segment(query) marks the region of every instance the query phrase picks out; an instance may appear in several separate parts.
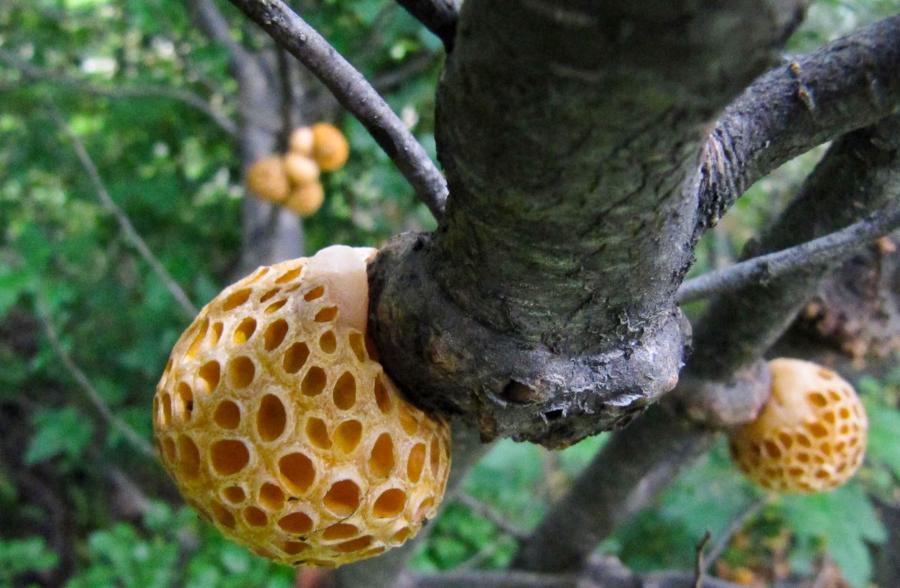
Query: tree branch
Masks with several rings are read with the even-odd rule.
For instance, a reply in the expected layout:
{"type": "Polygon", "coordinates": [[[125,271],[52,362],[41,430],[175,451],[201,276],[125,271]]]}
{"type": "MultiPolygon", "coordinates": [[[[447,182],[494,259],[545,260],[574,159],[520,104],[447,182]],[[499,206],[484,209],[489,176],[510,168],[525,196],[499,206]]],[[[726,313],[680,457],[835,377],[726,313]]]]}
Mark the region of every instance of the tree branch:
{"type": "Polygon", "coordinates": [[[769,495],[765,495],[752,502],[733,519],[729,524],[727,528],[722,531],[705,556],[702,569],[704,573],[709,573],[713,565],[721,556],[734,536],[743,529],[747,522],[758,514],[770,501],[769,495]]]}
{"type": "MultiPolygon", "coordinates": [[[[765,285],[750,284],[717,298],[695,328],[694,349],[675,391],[631,426],[615,434],[574,483],[568,494],[555,505],[521,548],[513,563],[517,568],[553,572],[577,570],[601,540],[607,537],[618,525],[649,504],[672,481],[679,470],[709,449],[717,438],[710,418],[693,425],[686,416],[715,412],[715,408],[741,406],[750,397],[755,406],[746,407],[745,413],[754,414],[768,389],[767,370],[759,360],[790,323],[800,306],[815,293],[822,278],[841,261],[832,260],[829,264],[810,267],[791,276],[775,279],[765,285]]],[[[748,247],[745,257],[782,249],[830,232],[869,214],[900,196],[900,136],[897,117],[882,121],[878,126],[857,131],[835,142],[806,181],[798,196],[755,246],[748,247]]]]}
{"type": "MultiPolygon", "coordinates": [[[[593,562],[584,570],[569,574],[554,574],[527,572],[512,570],[488,571],[451,571],[446,573],[433,575],[416,575],[405,578],[397,587],[406,588],[572,588],[593,586],[607,588],[696,588],[694,574],[669,571],[638,574],[630,571],[613,558],[593,562]]],[[[738,588],[738,585],[715,578],[705,578],[700,585],[704,588],[738,588]]]]}
{"type": "Polygon", "coordinates": [[[839,231],[781,251],[752,258],[727,268],[712,271],[683,283],[676,296],[680,304],[733,291],[752,284],[764,285],[775,279],[811,266],[827,264],[837,259],[844,259],[851,253],[900,227],[900,205],[893,202],[883,209],[856,223],[839,231]]]}
{"type": "Polygon", "coordinates": [[[485,438],[508,436],[556,447],[625,423],[676,383],[686,336],[673,296],[690,262],[697,196],[683,184],[694,172],[706,122],[769,64],[772,52],[795,22],[800,1],[765,1],[722,1],[701,5],[684,0],[637,5],[627,1],[466,0],[462,5],[455,48],[448,57],[438,90],[437,146],[453,195],[440,230],[431,235],[400,235],[384,248],[370,271],[372,331],[388,373],[424,407],[464,414],[479,425],[485,438]]]}
{"type": "Polygon", "coordinates": [[[377,142],[391,158],[436,218],[441,219],[448,192],[445,180],[423,148],[383,99],[356,69],[348,62],[320,35],[282,1],[230,0],[234,4],[259,25],[281,46],[297,58],[325,84],[343,106],[355,116],[369,131],[377,142]]]}
{"type": "Polygon", "coordinates": [[[232,136],[237,136],[237,125],[225,114],[208,102],[200,95],[185,89],[164,86],[148,85],[133,85],[110,87],[93,83],[88,80],[79,79],[60,72],[52,72],[29,63],[19,58],[12,53],[0,48],[0,60],[19,70],[27,78],[34,80],[44,80],[69,87],[92,94],[116,98],[150,98],[159,97],[181,102],[196,109],[209,117],[224,131],[232,136]]]}
{"type": "Polygon", "coordinates": [[[136,230],[125,212],[113,201],[104,184],[94,163],[80,139],[70,127],[56,107],[51,101],[49,110],[51,115],[59,127],[70,140],[81,164],[94,186],[96,194],[102,205],[116,220],[125,239],[148,264],[187,316],[191,318],[197,315],[198,311],[184,291],[149,248],[144,240],[136,230]]]}
{"type": "Polygon", "coordinates": [[[397,0],[410,14],[422,23],[443,42],[446,52],[452,51],[455,36],[458,13],[458,0],[397,0]]]}
{"type": "Polygon", "coordinates": [[[501,531],[518,541],[524,540],[528,535],[528,533],[508,520],[489,505],[463,491],[456,493],[456,499],[462,504],[474,512],[473,513],[491,523],[501,531]]]}
{"type": "Polygon", "coordinates": [[[826,45],[812,53],[795,57],[758,78],[724,112],[707,140],[698,172],[699,178],[698,196],[700,211],[697,234],[714,224],[749,186],[786,161],[818,145],[855,129],[870,125],[895,111],[900,102],[900,14],[885,19],[826,45]]]}
{"type": "Polygon", "coordinates": [[[124,439],[141,454],[155,461],[157,456],[152,446],[132,428],[115,414],[105,402],[102,396],[97,390],[61,344],[58,333],[52,323],[49,311],[39,300],[36,304],[38,317],[49,342],[65,368],[69,373],[103,420],[123,435],[124,439]]]}
{"type": "Polygon", "coordinates": [[[232,64],[239,80],[252,77],[251,70],[255,71],[259,69],[257,61],[245,48],[232,37],[227,19],[216,5],[214,0],[187,0],[192,15],[199,28],[213,41],[225,47],[228,52],[232,64]]]}

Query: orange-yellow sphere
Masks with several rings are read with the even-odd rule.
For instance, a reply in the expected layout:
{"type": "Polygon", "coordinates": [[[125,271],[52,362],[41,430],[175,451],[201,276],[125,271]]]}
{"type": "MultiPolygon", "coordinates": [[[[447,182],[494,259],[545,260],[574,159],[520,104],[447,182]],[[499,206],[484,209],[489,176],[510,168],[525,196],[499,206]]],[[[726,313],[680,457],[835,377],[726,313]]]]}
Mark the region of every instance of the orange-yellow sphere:
{"type": "Polygon", "coordinates": [[[346,163],[349,155],[349,145],[343,133],[336,127],[328,123],[318,123],[312,127],[313,139],[313,157],[323,171],[333,171],[338,169],[346,163]]]}
{"type": "Polygon", "coordinates": [[[429,416],[405,400],[379,364],[365,332],[368,303],[366,262],[375,250],[331,246],[310,259],[302,258],[262,268],[225,290],[209,303],[176,343],[153,400],[154,435],[164,463],[186,500],[227,536],[264,556],[286,564],[331,567],[380,554],[414,536],[427,520],[434,517],[445,490],[450,463],[449,431],[444,419],[429,416]]]}
{"type": "Polygon", "coordinates": [[[769,362],[771,377],[771,396],[756,419],[739,428],[730,436],[731,455],[738,465],[752,480],[773,491],[811,493],[832,489],[846,482],[856,471],[862,462],[866,448],[868,423],[864,408],[851,385],[834,372],[817,364],[794,359],[779,358],[769,362]]]}

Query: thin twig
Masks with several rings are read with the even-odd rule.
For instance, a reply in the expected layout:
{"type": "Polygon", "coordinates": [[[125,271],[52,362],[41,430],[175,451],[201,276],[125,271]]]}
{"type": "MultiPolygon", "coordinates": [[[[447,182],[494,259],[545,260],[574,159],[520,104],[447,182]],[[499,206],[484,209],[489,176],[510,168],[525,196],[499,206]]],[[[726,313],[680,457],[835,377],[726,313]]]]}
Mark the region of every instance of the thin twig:
{"type": "Polygon", "coordinates": [[[69,137],[78,158],[95,188],[96,194],[104,208],[115,217],[125,238],[148,264],[183,310],[190,317],[195,317],[198,311],[180,286],[168,272],[152,252],[135,228],[126,214],[112,199],[105,186],[94,163],[80,139],[66,122],[62,115],[52,102],[49,102],[51,115],[62,131],[69,137]]]}
{"type": "Polygon", "coordinates": [[[721,557],[734,535],[741,531],[749,520],[758,514],[769,503],[769,494],[752,502],[743,510],[734,517],[726,528],[719,536],[709,549],[705,559],[704,568],[704,572],[708,573],[715,562],[721,557]]]}
{"type": "Polygon", "coordinates": [[[283,150],[287,151],[288,144],[290,135],[294,127],[293,116],[293,92],[292,83],[290,77],[290,69],[287,52],[282,49],[276,49],[278,69],[278,73],[280,80],[281,104],[281,131],[279,141],[283,150]]]}
{"type": "Polygon", "coordinates": [[[115,415],[97,390],[61,344],[58,333],[52,323],[49,310],[39,301],[37,307],[37,314],[46,335],[54,351],[61,361],[66,369],[84,393],[104,421],[122,434],[126,441],[146,457],[156,460],[156,453],[150,444],[125,422],[115,415]]]}
{"type": "Polygon", "coordinates": [[[524,540],[528,535],[524,530],[513,524],[504,517],[498,513],[489,505],[481,501],[464,491],[460,491],[456,496],[457,500],[471,510],[477,515],[485,519],[491,523],[504,533],[519,541],[524,540]]]}
{"type": "Polygon", "coordinates": [[[684,303],[727,292],[731,292],[756,282],[764,283],[791,272],[803,270],[808,267],[828,263],[891,232],[900,226],[900,204],[893,202],[878,213],[833,233],[781,251],[753,258],[724,269],[712,271],[693,279],[685,281],[679,289],[677,295],[678,302],[684,303]]]}
{"type": "Polygon", "coordinates": [[[182,88],[154,85],[131,85],[108,87],[62,73],[47,70],[24,61],[8,51],[0,49],[0,60],[17,69],[28,79],[45,81],[76,89],[91,94],[105,96],[112,98],[163,98],[178,101],[194,108],[211,118],[220,128],[231,136],[237,136],[238,130],[237,125],[225,114],[208,102],[200,95],[182,88]]]}
{"type": "Polygon", "coordinates": [[[711,538],[711,534],[709,530],[706,530],[703,536],[696,546],[695,567],[694,588],[702,588],[706,567],[704,563],[704,551],[711,538]]]}
{"type": "Polygon", "coordinates": [[[447,52],[452,51],[458,17],[458,0],[397,0],[398,4],[404,7],[409,13],[423,24],[442,41],[447,52]]]}
{"type": "Polygon", "coordinates": [[[436,218],[440,218],[443,212],[448,192],[445,179],[412,134],[368,81],[315,30],[280,0],[232,0],[230,1],[260,26],[282,47],[286,49],[299,60],[321,81],[325,84],[343,106],[360,120],[377,142],[391,158],[436,218]]]}

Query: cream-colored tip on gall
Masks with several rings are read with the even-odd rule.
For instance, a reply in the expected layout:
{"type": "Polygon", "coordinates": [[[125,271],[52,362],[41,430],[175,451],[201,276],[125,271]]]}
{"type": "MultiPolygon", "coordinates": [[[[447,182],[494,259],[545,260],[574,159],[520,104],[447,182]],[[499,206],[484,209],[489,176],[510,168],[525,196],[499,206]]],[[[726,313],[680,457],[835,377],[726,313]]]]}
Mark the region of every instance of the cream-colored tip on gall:
{"type": "Polygon", "coordinates": [[[793,359],[779,358],[769,362],[771,377],[771,395],[758,417],[735,431],[729,438],[732,458],[749,478],[769,490],[786,493],[810,493],[830,490],[848,481],[861,465],[866,450],[868,423],[864,408],[852,386],[834,372],[814,363],[793,359]]]}
{"type": "Polygon", "coordinates": [[[376,250],[338,246],[325,249],[313,256],[261,268],[225,290],[209,303],[176,343],[153,400],[153,428],[163,463],[187,501],[223,533],[260,555],[287,564],[333,567],[379,554],[412,538],[427,520],[434,517],[445,490],[450,464],[449,428],[442,418],[429,416],[405,400],[379,364],[372,344],[365,334],[368,303],[367,261],[376,250]]]}

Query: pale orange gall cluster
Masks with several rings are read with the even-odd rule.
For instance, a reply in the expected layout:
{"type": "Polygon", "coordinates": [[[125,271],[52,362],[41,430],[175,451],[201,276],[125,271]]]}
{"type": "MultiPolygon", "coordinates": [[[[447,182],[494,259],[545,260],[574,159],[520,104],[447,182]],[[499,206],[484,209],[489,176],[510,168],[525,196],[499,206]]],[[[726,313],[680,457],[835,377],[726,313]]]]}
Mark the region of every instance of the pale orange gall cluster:
{"type": "Polygon", "coordinates": [[[294,130],[289,139],[289,151],[282,156],[274,155],[256,161],[247,170],[246,182],[249,190],[263,199],[278,203],[304,217],[310,216],[319,210],[323,203],[325,194],[320,178],[320,171],[335,171],[345,164],[349,155],[349,146],[346,139],[339,129],[328,123],[318,123],[310,127],[301,127],[294,130]]]}
{"type": "Polygon", "coordinates": [[[379,554],[413,537],[427,520],[434,517],[445,490],[450,464],[448,424],[421,411],[404,399],[378,363],[376,353],[365,333],[368,298],[366,260],[375,250],[331,247],[314,256],[262,268],[228,288],[205,307],[175,345],[153,401],[153,420],[156,440],[164,464],[187,501],[229,537],[265,557],[288,564],[332,567],[379,554]]]}
{"type": "Polygon", "coordinates": [[[868,423],[864,408],[851,385],[834,372],[816,364],[800,360],[779,358],[769,362],[771,377],[771,396],[756,419],[735,431],[729,439],[732,457],[741,469],[754,481],[767,489],[779,492],[813,493],[832,489],[846,482],[861,465],[866,448],[868,423]]]}

